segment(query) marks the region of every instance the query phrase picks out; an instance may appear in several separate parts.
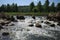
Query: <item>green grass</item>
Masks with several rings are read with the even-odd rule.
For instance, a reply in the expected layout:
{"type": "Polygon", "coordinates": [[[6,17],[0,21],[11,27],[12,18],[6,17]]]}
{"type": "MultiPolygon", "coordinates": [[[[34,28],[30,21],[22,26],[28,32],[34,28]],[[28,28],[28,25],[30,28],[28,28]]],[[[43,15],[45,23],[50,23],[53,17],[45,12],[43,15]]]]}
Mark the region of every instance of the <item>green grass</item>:
{"type": "MultiPolygon", "coordinates": [[[[50,14],[48,13],[44,13],[36,12],[38,13],[30,12],[5,12],[5,14],[10,15],[18,15],[29,16],[42,16],[50,14]]],[[[52,11],[51,14],[54,14],[52,11]]]]}

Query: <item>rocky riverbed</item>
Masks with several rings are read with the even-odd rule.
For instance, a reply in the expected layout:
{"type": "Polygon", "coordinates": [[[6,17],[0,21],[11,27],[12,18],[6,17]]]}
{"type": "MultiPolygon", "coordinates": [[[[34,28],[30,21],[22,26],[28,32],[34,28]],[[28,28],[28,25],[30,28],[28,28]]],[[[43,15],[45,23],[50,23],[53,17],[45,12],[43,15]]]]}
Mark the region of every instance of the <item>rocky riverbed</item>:
{"type": "Polygon", "coordinates": [[[7,18],[9,19],[8,22],[5,18],[2,23],[2,20],[0,23],[1,27],[2,27],[4,28],[1,28],[0,33],[0,40],[60,40],[60,26],[56,24],[58,24],[58,22],[47,20],[46,17],[42,16],[34,16],[36,17],[28,16],[14,16],[11,18],[7,18]],[[3,25],[2,26],[2,24],[3,24],[3,25]]]}

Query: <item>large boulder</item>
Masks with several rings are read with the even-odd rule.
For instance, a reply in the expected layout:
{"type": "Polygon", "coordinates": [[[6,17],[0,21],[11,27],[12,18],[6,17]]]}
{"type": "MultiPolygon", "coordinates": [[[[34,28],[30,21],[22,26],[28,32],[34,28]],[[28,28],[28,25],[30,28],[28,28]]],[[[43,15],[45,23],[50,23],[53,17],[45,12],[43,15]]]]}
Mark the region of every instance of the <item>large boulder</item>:
{"type": "Polygon", "coordinates": [[[23,16],[17,16],[17,19],[24,20],[25,20],[25,17],[23,16]]]}
{"type": "Polygon", "coordinates": [[[38,23],[37,22],[35,26],[39,28],[42,28],[42,26],[38,23]]]}

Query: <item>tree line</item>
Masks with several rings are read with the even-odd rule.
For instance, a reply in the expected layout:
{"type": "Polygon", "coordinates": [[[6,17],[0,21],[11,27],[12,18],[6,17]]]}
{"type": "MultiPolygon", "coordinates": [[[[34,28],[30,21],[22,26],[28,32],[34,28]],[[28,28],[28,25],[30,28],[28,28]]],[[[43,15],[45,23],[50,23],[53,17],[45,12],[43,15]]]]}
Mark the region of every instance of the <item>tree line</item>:
{"type": "Polygon", "coordinates": [[[53,1],[51,5],[48,4],[50,4],[49,0],[46,0],[43,6],[41,3],[41,1],[38,2],[37,6],[34,5],[34,3],[33,1],[30,5],[30,10],[36,12],[59,12],[60,10],[60,3],[58,3],[55,7],[55,3],[53,1]]]}
{"type": "Polygon", "coordinates": [[[12,3],[14,4],[10,5],[11,4],[4,5],[3,3],[0,7],[0,12],[3,12],[1,11],[6,12],[18,12],[18,8],[17,4],[12,3]]]}
{"type": "MultiPolygon", "coordinates": [[[[34,3],[35,2],[30,2],[32,3],[28,6],[30,10],[30,12],[56,12],[60,11],[60,3],[58,3],[55,7],[55,3],[53,1],[51,5],[48,4],[50,4],[49,0],[46,0],[43,6],[41,3],[41,2],[40,0],[36,6],[34,3]]],[[[6,5],[2,4],[0,7],[0,12],[3,12],[1,11],[6,12],[18,12],[19,10],[17,9],[19,9],[17,5],[18,4],[14,4],[14,2],[12,5],[8,4],[6,5]]]]}

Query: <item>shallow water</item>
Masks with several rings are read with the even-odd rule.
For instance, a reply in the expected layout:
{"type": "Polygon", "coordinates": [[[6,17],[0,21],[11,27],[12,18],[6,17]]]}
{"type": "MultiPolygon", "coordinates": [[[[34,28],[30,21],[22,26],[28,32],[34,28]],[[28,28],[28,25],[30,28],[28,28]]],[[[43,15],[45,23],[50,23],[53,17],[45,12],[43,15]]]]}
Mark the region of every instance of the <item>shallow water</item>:
{"type": "MultiPolygon", "coordinates": [[[[39,17],[37,16],[35,20],[31,18],[33,17],[29,16],[25,16],[26,19],[24,20],[19,20],[19,22],[11,22],[15,24],[15,26],[7,26],[9,32],[10,30],[11,32],[10,39],[13,40],[59,40],[60,38],[60,26],[56,25],[55,27],[51,27],[43,22],[44,23],[40,23],[42,26],[42,28],[38,28],[34,26],[32,27],[27,26],[32,23],[28,23],[32,21],[33,25],[34,24],[36,23],[34,22],[43,21],[41,20],[46,21],[46,18],[44,17],[39,17]]],[[[57,24],[57,22],[49,21],[52,23],[57,24]]],[[[48,20],[47,19],[47,21],[48,21],[48,20]]],[[[8,38],[8,40],[9,40],[9,39],[8,38]]]]}

